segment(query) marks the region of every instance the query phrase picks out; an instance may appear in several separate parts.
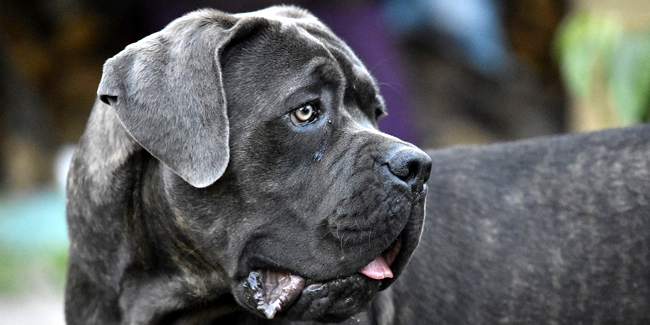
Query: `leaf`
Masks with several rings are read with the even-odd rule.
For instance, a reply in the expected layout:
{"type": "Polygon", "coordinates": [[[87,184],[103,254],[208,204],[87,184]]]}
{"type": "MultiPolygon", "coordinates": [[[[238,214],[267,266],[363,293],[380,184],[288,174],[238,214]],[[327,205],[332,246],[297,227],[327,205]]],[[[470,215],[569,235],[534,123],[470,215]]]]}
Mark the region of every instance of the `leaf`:
{"type": "Polygon", "coordinates": [[[624,124],[631,124],[644,122],[648,115],[650,100],[650,34],[646,33],[629,33],[620,39],[615,45],[610,58],[607,80],[609,90],[614,102],[616,111],[624,124]]]}
{"type": "Polygon", "coordinates": [[[555,52],[559,60],[560,71],[569,91],[575,96],[584,97],[589,95],[592,79],[597,70],[597,64],[603,62],[608,57],[612,47],[622,33],[622,29],[619,23],[613,18],[591,13],[580,13],[569,17],[563,22],[555,42],[555,52]]]}

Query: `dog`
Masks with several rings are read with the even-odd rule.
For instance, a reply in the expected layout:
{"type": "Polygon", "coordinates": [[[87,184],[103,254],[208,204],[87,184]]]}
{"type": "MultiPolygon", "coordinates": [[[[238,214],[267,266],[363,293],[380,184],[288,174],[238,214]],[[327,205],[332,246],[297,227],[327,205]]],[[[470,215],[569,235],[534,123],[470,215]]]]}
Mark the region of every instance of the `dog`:
{"type": "Polygon", "coordinates": [[[130,45],[105,63],[95,105],[72,160],[67,182],[67,218],[70,242],[65,308],[67,324],[234,324],[301,321],[343,321],[365,308],[380,290],[386,289],[402,272],[417,245],[422,231],[427,182],[432,163],[430,157],[413,145],[377,131],[376,120],[386,111],[374,80],[353,52],[312,14],[296,7],[278,6],[255,12],[234,15],[212,10],[200,10],[176,19],[161,31],[130,45]]]}
{"type": "Polygon", "coordinates": [[[385,112],[372,77],[349,49],[309,13],[294,7],[274,7],[254,13],[231,15],[215,11],[199,11],[178,19],[160,32],[130,46],[106,63],[96,103],[69,172],[67,213],[71,243],[66,294],[66,317],[69,324],[306,324],[333,322],[344,324],[642,324],[650,323],[650,190],[650,125],[499,144],[421,151],[411,145],[376,131],[376,119],[385,112]],[[427,215],[423,226],[424,198],[427,215]]]}

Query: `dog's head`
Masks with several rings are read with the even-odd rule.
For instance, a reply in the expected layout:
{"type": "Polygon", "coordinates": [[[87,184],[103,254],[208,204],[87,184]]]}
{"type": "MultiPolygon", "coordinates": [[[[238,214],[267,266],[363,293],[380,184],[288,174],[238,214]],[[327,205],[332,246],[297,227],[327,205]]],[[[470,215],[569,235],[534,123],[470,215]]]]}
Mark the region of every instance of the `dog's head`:
{"type": "Polygon", "coordinates": [[[101,100],[113,109],[126,132],[152,157],[142,173],[142,217],[147,225],[165,223],[165,226],[149,226],[140,243],[153,248],[139,250],[142,255],[155,250],[156,258],[142,257],[135,260],[177,266],[189,280],[185,284],[192,302],[216,298],[208,293],[223,288],[191,289],[199,283],[204,287],[208,277],[219,277],[240,305],[262,316],[282,315],[294,319],[339,320],[360,311],[380,289],[387,287],[403,270],[418,242],[422,228],[427,180],[431,163],[429,157],[414,146],[378,131],[376,121],[385,111],[374,80],[352,51],[313,15],[293,7],[276,7],[237,16],[214,11],[197,11],[172,22],[165,29],[129,46],[106,63],[98,93],[101,100]]]}

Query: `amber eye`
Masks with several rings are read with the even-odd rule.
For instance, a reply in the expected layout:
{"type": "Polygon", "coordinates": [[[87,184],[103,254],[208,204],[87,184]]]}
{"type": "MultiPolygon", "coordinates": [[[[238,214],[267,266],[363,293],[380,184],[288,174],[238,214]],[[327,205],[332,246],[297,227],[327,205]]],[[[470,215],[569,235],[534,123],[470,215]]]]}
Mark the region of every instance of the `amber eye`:
{"type": "Polygon", "coordinates": [[[292,123],[295,125],[303,125],[313,121],[317,116],[317,111],[314,104],[306,104],[291,112],[290,118],[292,123]]]}

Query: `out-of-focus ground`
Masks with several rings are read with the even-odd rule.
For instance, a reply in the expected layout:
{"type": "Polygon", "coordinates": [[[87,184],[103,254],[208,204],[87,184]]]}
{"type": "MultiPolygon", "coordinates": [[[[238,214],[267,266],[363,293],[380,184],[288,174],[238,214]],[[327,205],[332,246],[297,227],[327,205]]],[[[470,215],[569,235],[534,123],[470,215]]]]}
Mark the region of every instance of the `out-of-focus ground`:
{"type": "MultiPolygon", "coordinates": [[[[314,11],[350,44],[377,78],[387,102],[389,113],[380,126],[386,130],[424,147],[438,147],[462,143],[481,143],[512,140],[615,125],[608,98],[575,99],[567,95],[552,49],[555,36],[564,18],[573,12],[592,10],[617,14],[631,28],[647,28],[650,6],[646,0],[457,0],[403,0],[359,1],[295,1],[314,11]],[[373,25],[368,35],[359,34],[369,23],[373,25]],[[384,51],[373,56],[374,44],[384,51]]],[[[100,77],[102,63],[127,45],[161,28],[167,22],[190,9],[209,6],[233,12],[259,8],[276,1],[195,0],[187,1],[118,0],[103,2],[87,0],[9,0],[0,3],[0,325],[63,324],[63,293],[67,252],[64,182],[68,159],[84,128],[100,77]]]]}
{"type": "Polygon", "coordinates": [[[63,313],[63,298],[61,290],[46,290],[42,288],[38,290],[24,292],[14,295],[4,295],[0,296],[0,318],[3,324],[30,325],[40,325],[44,324],[59,325],[65,324],[63,313]]]}

